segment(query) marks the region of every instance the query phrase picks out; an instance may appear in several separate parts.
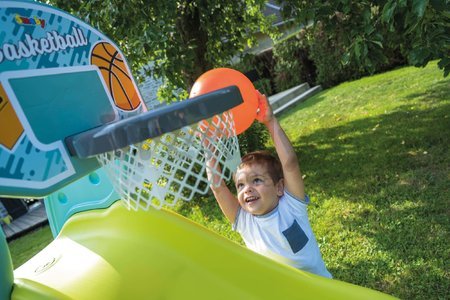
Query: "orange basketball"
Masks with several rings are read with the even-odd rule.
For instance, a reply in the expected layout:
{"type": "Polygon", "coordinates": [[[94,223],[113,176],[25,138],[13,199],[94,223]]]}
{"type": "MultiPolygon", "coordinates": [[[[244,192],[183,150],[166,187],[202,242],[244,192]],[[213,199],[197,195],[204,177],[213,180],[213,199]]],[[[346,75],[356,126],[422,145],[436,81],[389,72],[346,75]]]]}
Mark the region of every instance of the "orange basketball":
{"type": "Polygon", "coordinates": [[[258,96],[252,83],[245,75],[238,71],[227,68],[218,68],[209,71],[200,76],[196,81],[193,86],[190,93],[190,97],[198,96],[219,89],[234,85],[238,87],[243,99],[243,103],[231,109],[234,118],[236,134],[240,134],[250,127],[254,121],[257,113],[258,103],[258,96]]]}
{"type": "Polygon", "coordinates": [[[140,106],[141,102],[139,95],[136,89],[131,75],[123,58],[114,46],[106,42],[102,42],[95,45],[96,46],[92,49],[91,60],[91,64],[98,66],[113,99],[117,107],[123,110],[130,111],[134,110],[140,106]]]}

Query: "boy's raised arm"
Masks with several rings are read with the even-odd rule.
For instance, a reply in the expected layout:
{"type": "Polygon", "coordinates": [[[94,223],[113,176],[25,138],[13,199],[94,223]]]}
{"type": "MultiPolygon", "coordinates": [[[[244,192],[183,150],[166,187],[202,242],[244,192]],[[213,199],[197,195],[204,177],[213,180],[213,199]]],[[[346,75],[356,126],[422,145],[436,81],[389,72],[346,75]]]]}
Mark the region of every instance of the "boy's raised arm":
{"type": "Polygon", "coordinates": [[[216,175],[212,170],[216,169],[220,174],[220,166],[216,162],[214,158],[211,158],[206,161],[207,166],[206,170],[208,178],[208,180],[213,183],[210,186],[217,201],[223,213],[230,222],[234,223],[238,210],[239,204],[237,199],[227,186],[224,181],[220,176],[216,175]]]}
{"type": "Polygon", "coordinates": [[[282,166],[285,188],[291,195],[298,199],[303,200],[305,199],[304,185],[297,157],[293,147],[289,139],[274,115],[266,96],[258,92],[259,106],[261,109],[257,116],[257,120],[264,124],[268,130],[274,145],[282,166]]]}

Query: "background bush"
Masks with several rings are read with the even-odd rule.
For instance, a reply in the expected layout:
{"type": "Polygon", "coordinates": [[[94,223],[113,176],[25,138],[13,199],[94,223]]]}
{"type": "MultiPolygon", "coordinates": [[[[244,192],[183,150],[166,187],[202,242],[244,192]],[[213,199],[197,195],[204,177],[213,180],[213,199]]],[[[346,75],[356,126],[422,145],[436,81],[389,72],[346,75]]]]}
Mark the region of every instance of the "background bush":
{"type": "Polygon", "coordinates": [[[238,136],[239,143],[241,154],[241,156],[253,151],[265,149],[267,143],[269,139],[269,135],[264,125],[263,125],[257,121],[255,121],[250,128],[249,128],[243,133],[238,136]]]}
{"type": "Polygon", "coordinates": [[[321,85],[325,88],[333,86],[345,81],[355,79],[361,77],[363,73],[353,61],[344,62],[341,58],[344,56],[346,48],[345,42],[340,38],[342,37],[338,29],[335,36],[330,36],[325,34],[321,26],[305,30],[304,38],[308,41],[310,52],[309,50],[310,57],[316,68],[317,78],[316,83],[321,85]]]}
{"type": "Polygon", "coordinates": [[[309,48],[307,39],[305,37],[304,30],[301,34],[292,36],[275,45],[273,53],[274,57],[274,82],[277,92],[281,92],[288,89],[305,82],[309,83],[311,85],[315,85],[316,69],[309,57],[309,48]]]}

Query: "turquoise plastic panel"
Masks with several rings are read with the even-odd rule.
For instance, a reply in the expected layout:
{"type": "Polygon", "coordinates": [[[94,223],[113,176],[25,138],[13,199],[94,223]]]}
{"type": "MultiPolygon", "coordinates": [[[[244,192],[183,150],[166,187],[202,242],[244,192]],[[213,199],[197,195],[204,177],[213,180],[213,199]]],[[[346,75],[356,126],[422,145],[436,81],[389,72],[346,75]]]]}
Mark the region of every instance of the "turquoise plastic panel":
{"type": "Polygon", "coordinates": [[[112,101],[104,86],[100,73],[96,67],[81,67],[42,71],[35,75],[18,78],[9,78],[9,83],[35,136],[40,143],[47,144],[62,140],[71,135],[91,129],[112,121],[117,117],[112,101]]]}
{"type": "Polygon", "coordinates": [[[45,198],[45,206],[51,230],[54,237],[56,237],[67,220],[76,213],[89,210],[109,207],[111,204],[120,199],[120,196],[114,191],[113,187],[104,170],[101,168],[76,181],[45,198]]]}
{"type": "Polygon", "coordinates": [[[13,279],[14,281],[13,274],[12,263],[10,254],[6,240],[5,236],[2,229],[0,227],[0,299],[10,299],[11,290],[13,285],[13,279]]]}

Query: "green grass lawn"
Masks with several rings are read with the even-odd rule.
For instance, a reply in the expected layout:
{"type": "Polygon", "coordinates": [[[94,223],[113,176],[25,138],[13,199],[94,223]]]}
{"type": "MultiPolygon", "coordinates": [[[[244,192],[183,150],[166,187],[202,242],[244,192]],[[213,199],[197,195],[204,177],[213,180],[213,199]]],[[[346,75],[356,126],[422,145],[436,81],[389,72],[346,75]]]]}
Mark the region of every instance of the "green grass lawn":
{"type": "Polygon", "coordinates": [[[14,270],[15,269],[20,266],[42,249],[49,244],[49,243],[53,238],[49,225],[43,227],[33,231],[22,237],[12,241],[8,244],[12,258],[14,270]]]}
{"type": "Polygon", "coordinates": [[[314,202],[309,213],[326,262],[336,278],[386,292],[404,299],[448,299],[450,295],[449,207],[450,200],[450,78],[444,79],[436,64],[431,64],[425,69],[405,68],[347,83],[323,92],[304,104],[285,114],[281,123],[293,141],[306,177],[306,186],[314,202]]]}
{"type": "MultiPolygon", "coordinates": [[[[322,251],[325,262],[336,279],[375,289],[405,299],[450,299],[450,256],[449,237],[450,217],[450,77],[444,78],[434,62],[424,68],[408,67],[346,83],[324,91],[305,102],[282,114],[279,119],[294,144],[305,179],[306,189],[312,200],[309,211],[311,222],[322,251]]],[[[213,198],[200,197],[194,201],[178,205],[176,210],[189,218],[238,243],[243,243],[222,215],[213,198]]],[[[38,249],[25,254],[26,249],[17,246],[23,239],[26,246],[30,244],[29,235],[10,244],[14,265],[18,266],[38,249]]],[[[42,234],[39,247],[48,243],[50,234],[42,234]]]]}

